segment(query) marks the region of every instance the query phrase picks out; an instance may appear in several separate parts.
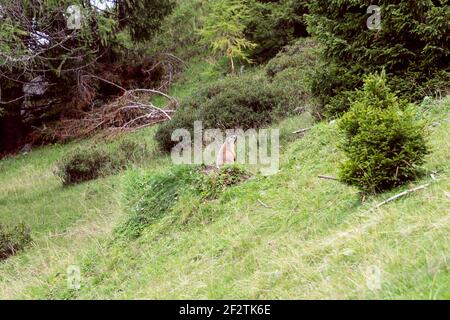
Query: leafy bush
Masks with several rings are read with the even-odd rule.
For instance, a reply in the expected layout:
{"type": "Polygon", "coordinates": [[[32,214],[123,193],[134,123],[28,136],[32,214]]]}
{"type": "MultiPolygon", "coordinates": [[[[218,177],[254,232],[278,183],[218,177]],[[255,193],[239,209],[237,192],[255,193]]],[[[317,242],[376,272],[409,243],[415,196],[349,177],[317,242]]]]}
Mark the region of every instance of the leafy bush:
{"type": "Polygon", "coordinates": [[[188,130],[193,131],[194,121],[203,121],[203,128],[217,128],[226,129],[241,128],[245,129],[262,126],[269,123],[275,115],[271,112],[279,106],[280,100],[272,91],[269,83],[262,74],[252,74],[239,77],[231,77],[214,83],[205,88],[198,91],[190,97],[182,102],[176,113],[171,120],[161,125],[156,133],[155,137],[161,150],[168,153],[177,142],[171,141],[171,135],[174,130],[183,128],[188,130]]]}
{"type": "Polygon", "coordinates": [[[63,158],[57,165],[56,173],[61,179],[64,185],[71,185],[98,178],[103,172],[113,164],[113,160],[107,152],[98,148],[90,147],[85,148],[79,148],[63,158]]]}
{"type": "Polygon", "coordinates": [[[422,0],[376,1],[381,9],[381,30],[369,30],[366,22],[370,15],[366,13],[370,3],[362,0],[345,1],[341,0],[320,0],[309,3],[310,15],[308,19],[310,30],[325,47],[324,53],[330,65],[316,76],[314,93],[319,97],[328,115],[337,115],[348,109],[350,102],[348,98],[353,90],[362,84],[362,75],[381,71],[384,67],[389,77],[389,85],[399,92],[400,96],[410,101],[420,100],[427,95],[433,95],[436,90],[446,90],[450,81],[450,48],[448,44],[448,18],[450,11],[447,0],[437,1],[422,0]]]}
{"type": "Polygon", "coordinates": [[[265,67],[265,71],[269,80],[273,92],[275,96],[279,97],[280,103],[284,110],[280,110],[283,115],[291,111],[304,111],[310,106],[311,86],[311,76],[320,70],[320,59],[318,59],[320,48],[316,42],[310,38],[301,38],[291,45],[284,47],[274,58],[269,61],[265,67]]]}
{"type": "Polygon", "coordinates": [[[418,166],[424,162],[424,156],[428,153],[424,136],[424,122],[418,120],[415,106],[397,98],[395,94],[390,91],[386,84],[386,75],[382,73],[368,76],[365,78],[363,90],[356,91],[356,100],[348,111],[339,122],[339,128],[344,133],[345,139],[341,147],[346,154],[348,158],[341,168],[340,179],[347,184],[357,186],[365,193],[374,193],[384,191],[403,184],[416,178],[419,172],[418,166]]]}
{"type": "Polygon", "coordinates": [[[136,142],[129,140],[123,140],[115,147],[108,148],[105,146],[95,146],[79,147],[65,156],[58,162],[54,173],[61,178],[63,185],[71,185],[95,179],[101,176],[116,172],[124,168],[129,163],[141,161],[146,155],[147,151],[145,144],[141,145],[136,142]]]}
{"type": "Polygon", "coordinates": [[[31,242],[31,238],[30,231],[24,224],[20,224],[11,228],[6,227],[0,223],[0,261],[5,259],[15,254],[19,251],[24,249],[31,242]]]}

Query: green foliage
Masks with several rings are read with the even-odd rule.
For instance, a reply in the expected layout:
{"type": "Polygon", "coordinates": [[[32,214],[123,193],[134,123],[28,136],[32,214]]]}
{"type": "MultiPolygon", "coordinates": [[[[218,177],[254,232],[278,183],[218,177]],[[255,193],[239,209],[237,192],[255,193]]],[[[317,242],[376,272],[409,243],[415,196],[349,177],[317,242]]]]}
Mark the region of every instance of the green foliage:
{"type": "Polygon", "coordinates": [[[263,72],[250,72],[238,77],[230,77],[212,83],[203,88],[193,92],[188,98],[184,99],[171,120],[162,124],[157,130],[155,138],[161,150],[168,153],[177,142],[171,141],[172,132],[176,129],[186,129],[193,132],[194,121],[202,121],[204,128],[236,129],[241,128],[245,130],[266,125],[274,120],[291,114],[295,111],[300,112],[310,108],[310,85],[309,77],[321,67],[317,58],[319,47],[312,39],[305,38],[297,41],[284,49],[268,63],[263,72]]]}
{"type": "Polygon", "coordinates": [[[99,176],[115,167],[114,160],[106,150],[94,147],[84,147],[76,150],[65,156],[57,165],[56,173],[60,178],[64,185],[71,185],[98,178],[99,176]]]}
{"type": "Polygon", "coordinates": [[[278,107],[279,99],[272,92],[269,83],[263,75],[255,74],[251,74],[238,77],[232,77],[218,81],[196,92],[188,98],[183,101],[171,121],[165,122],[159,127],[155,137],[161,150],[168,153],[176,143],[171,140],[172,132],[176,129],[186,129],[192,132],[195,121],[202,121],[205,129],[211,128],[232,129],[242,128],[247,129],[261,126],[269,123],[275,115],[271,112],[278,107]]]}
{"type": "Polygon", "coordinates": [[[230,68],[231,74],[235,74],[235,61],[241,61],[250,63],[249,54],[250,50],[254,48],[255,44],[245,38],[244,31],[246,27],[245,22],[250,17],[250,10],[247,2],[240,0],[213,0],[209,2],[208,14],[205,19],[202,29],[200,31],[204,43],[211,47],[214,53],[226,56],[230,62],[230,68]]]}
{"type": "Polygon", "coordinates": [[[302,38],[290,45],[285,47],[272,59],[266,64],[265,69],[266,74],[270,82],[272,90],[275,96],[279,97],[282,110],[280,110],[282,115],[289,115],[291,111],[301,112],[307,110],[312,111],[313,107],[310,100],[311,92],[311,77],[322,69],[318,57],[320,53],[320,48],[314,40],[310,38],[302,38]]]}
{"type": "Polygon", "coordinates": [[[380,71],[384,68],[389,77],[389,85],[399,92],[400,96],[411,101],[419,100],[426,95],[435,95],[436,91],[445,90],[450,80],[449,58],[450,56],[448,18],[450,14],[450,7],[447,0],[436,1],[422,0],[415,1],[403,0],[393,2],[384,0],[373,3],[361,0],[346,1],[342,0],[318,0],[309,3],[311,14],[308,18],[309,29],[325,47],[324,53],[330,66],[316,76],[315,93],[325,107],[325,112],[331,116],[339,114],[348,109],[350,102],[348,98],[351,91],[362,84],[362,75],[380,71]],[[369,30],[366,23],[370,15],[366,13],[369,4],[378,4],[381,9],[381,30],[369,30]]]}
{"type": "Polygon", "coordinates": [[[260,62],[264,62],[276,55],[280,49],[296,38],[307,36],[306,24],[304,16],[308,11],[307,6],[307,1],[303,0],[280,0],[276,1],[258,0],[250,0],[248,3],[250,14],[246,21],[245,35],[248,40],[257,45],[251,52],[251,57],[260,62]]]}
{"type": "Polygon", "coordinates": [[[145,41],[150,39],[158,30],[163,20],[172,10],[176,2],[172,0],[118,0],[117,3],[118,21],[121,28],[127,28],[135,41],[145,41]]]}
{"type": "Polygon", "coordinates": [[[239,184],[248,179],[250,175],[242,166],[238,165],[225,165],[215,172],[215,170],[207,174],[199,175],[195,182],[194,181],[195,188],[202,198],[207,199],[215,199],[228,187],[239,184]]]}
{"type": "Polygon", "coordinates": [[[157,35],[153,38],[150,46],[154,52],[169,52],[175,54],[180,58],[184,59],[188,59],[195,55],[199,54],[204,51],[204,46],[200,45],[201,37],[198,30],[201,29],[203,16],[204,12],[203,7],[203,0],[178,0],[171,14],[166,17],[162,23],[160,30],[157,35]]]}
{"type": "Polygon", "coordinates": [[[11,256],[16,254],[18,251],[22,250],[32,241],[29,228],[27,228],[24,224],[20,224],[13,227],[7,227],[0,223],[0,261],[4,260],[11,256]]]}
{"type": "Polygon", "coordinates": [[[113,173],[125,168],[128,163],[138,162],[147,156],[147,150],[145,144],[141,145],[134,141],[128,140],[122,140],[116,147],[110,148],[103,146],[95,146],[79,147],[63,157],[56,165],[55,173],[61,180],[65,186],[76,184],[95,179],[99,177],[113,173]]]}
{"type": "Polygon", "coordinates": [[[418,166],[424,163],[424,157],[427,153],[424,122],[417,119],[417,111],[415,106],[397,98],[386,85],[386,77],[383,72],[381,75],[370,75],[365,78],[363,90],[357,91],[355,100],[350,109],[339,122],[339,128],[344,134],[344,140],[341,146],[348,158],[341,168],[340,179],[347,184],[357,186],[365,193],[377,193],[403,184],[416,178],[420,171],[418,166]]]}

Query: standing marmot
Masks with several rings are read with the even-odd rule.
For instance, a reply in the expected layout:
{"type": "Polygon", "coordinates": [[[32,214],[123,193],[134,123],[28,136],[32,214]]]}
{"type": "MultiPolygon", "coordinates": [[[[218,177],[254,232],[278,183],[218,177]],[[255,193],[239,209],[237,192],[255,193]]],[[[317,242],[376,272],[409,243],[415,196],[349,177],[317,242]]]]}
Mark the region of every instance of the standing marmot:
{"type": "Polygon", "coordinates": [[[226,138],[224,143],[221,147],[218,153],[217,158],[216,165],[218,168],[224,165],[225,164],[230,164],[235,163],[236,159],[235,146],[237,138],[237,135],[232,135],[226,138]]]}

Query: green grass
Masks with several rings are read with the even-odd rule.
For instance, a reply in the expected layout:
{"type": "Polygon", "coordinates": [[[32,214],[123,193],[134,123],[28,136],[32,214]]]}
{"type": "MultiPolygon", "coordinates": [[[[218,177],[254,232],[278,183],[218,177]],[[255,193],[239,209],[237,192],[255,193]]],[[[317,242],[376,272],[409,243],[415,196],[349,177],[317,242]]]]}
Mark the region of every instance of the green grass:
{"type": "MultiPolygon", "coordinates": [[[[22,221],[30,225],[35,244],[25,251],[0,263],[0,298],[49,298],[53,299],[136,298],[179,299],[183,298],[326,299],[380,299],[450,299],[450,187],[450,143],[450,99],[446,98],[429,107],[425,114],[430,124],[430,143],[432,149],[425,166],[429,173],[434,172],[437,179],[429,187],[373,210],[374,205],[400,192],[432,181],[429,175],[416,182],[375,197],[361,199],[357,190],[334,181],[317,179],[318,174],[336,175],[343,156],[337,149],[338,138],[336,124],[318,123],[303,137],[290,134],[296,129],[312,126],[310,116],[298,116],[279,123],[282,133],[282,149],[281,170],[277,175],[266,177],[256,176],[242,184],[227,189],[217,200],[206,200],[195,197],[181,197],[168,213],[143,230],[142,235],[135,240],[116,237],[112,230],[127,218],[123,210],[122,187],[137,173],[155,174],[165,172],[171,167],[170,159],[156,156],[140,167],[112,176],[64,189],[52,174],[53,164],[74,145],[45,147],[26,155],[0,161],[0,219],[9,223],[22,221]],[[82,286],[79,291],[69,290],[66,284],[66,267],[73,264],[81,266],[82,286]],[[369,269],[375,267],[381,271],[381,290],[371,290],[367,285],[369,269]]],[[[138,141],[144,139],[152,144],[152,128],[131,135],[138,141]]]]}
{"type": "MultiPolygon", "coordinates": [[[[198,90],[198,85],[207,83],[216,80],[219,76],[218,72],[215,69],[214,65],[205,58],[199,57],[194,57],[184,67],[184,71],[179,74],[176,80],[171,87],[169,94],[179,100],[189,96],[198,90]]],[[[162,107],[168,102],[165,98],[158,96],[153,99],[154,106],[162,107]]]]}

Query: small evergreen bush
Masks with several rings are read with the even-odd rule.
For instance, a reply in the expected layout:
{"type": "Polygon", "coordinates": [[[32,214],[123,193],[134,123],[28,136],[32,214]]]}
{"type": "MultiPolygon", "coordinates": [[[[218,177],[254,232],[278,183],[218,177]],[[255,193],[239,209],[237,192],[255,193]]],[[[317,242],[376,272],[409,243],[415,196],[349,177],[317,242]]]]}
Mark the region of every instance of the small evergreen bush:
{"type": "Polygon", "coordinates": [[[371,194],[384,191],[403,184],[416,178],[420,171],[418,167],[424,162],[424,157],[427,153],[427,149],[424,131],[425,127],[424,122],[418,119],[415,106],[397,98],[395,94],[390,91],[386,84],[386,75],[383,73],[366,76],[363,89],[356,92],[356,99],[349,110],[339,122],[339,127],[344,135],[344,140],[341,146],[348,158],[341,168],[340,175],[340,180],[347,184],[357,186],[365,193],[371,194]]]}
{"type": "Polygon", "coordinates": [[[0,261],[6,259],[11,256],[16,254],[19,251],[24,249],[31,242],[31,238],[30,231],[24,224],[20,224],[16,226],[12,227],[7,227],[0,223],[0,261]]]}

